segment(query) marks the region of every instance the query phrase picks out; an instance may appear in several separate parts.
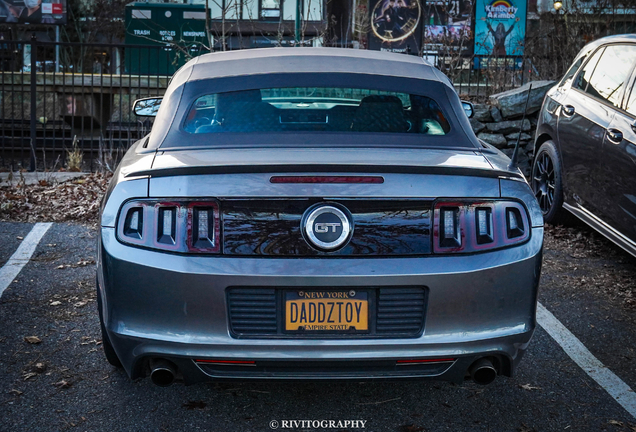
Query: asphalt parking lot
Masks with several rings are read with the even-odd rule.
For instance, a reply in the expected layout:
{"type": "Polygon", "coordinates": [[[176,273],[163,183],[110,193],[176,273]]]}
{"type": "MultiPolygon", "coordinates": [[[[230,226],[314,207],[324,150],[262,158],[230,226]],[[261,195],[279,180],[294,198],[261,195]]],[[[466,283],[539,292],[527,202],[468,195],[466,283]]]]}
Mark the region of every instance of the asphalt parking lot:
{"type": "MultiPolygon", "coordinates": [[[[193,431],[271,431],[274,425],[280,430],[323,430],[311,426],[283,429],[283,420],[362,420],[365,428],[355,428],[348,425],[324,430],[407,431],[636,431],[635,406],[629,411],[610,395],[618,383],[636,389],[636,311],[630,295],[636,281],[636,260],[584,229],[578,234],[556,230],[548,231],[539,301],[604,365],[593,380],[540,325],[515,378],[500,378],[486,388],[469,382],[462,385],[429,381],[353,382],[237,382],[184,386],[180,383],[167,388],[154,387],[148,379],[131,382],[124,372],[109,365],[102,354],[94,285],[97,229],[87,225],[54,223],[40,240],[31,258],[0,296],[0,431],[193,431]],[[610,381],[607,372],[612,372],[618,381],[610,381]]],[[[0,269],[5,265],[35,225],[26,223],[0,222],[0,269]]],[[[621,402],[629,408],[634,393],[630,392],[621,402]]]]}

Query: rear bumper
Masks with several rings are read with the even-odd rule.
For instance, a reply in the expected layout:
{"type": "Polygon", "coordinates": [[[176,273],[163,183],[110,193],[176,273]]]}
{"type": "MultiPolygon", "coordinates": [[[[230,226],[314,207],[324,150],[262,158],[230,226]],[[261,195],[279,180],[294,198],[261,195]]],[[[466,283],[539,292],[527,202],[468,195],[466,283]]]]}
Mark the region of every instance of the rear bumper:
{"type": "Polygon", "coordinates": [[[534,332],[538,281],[540,276],[543,227],[533,228],[530,240],[523,245],[499,251],[461,256],[431,256],[423,258],[359,259],[276,259],[179,256],[128,247],[116,241],[113,228],[102,228],[98,275],[105,324],[112,343],[128,374],[134,378],[144,375],[145,361],[151,358],[166,358],[174,362],[186,383],[220,379],[298,379],[433,378],[460,382],[472,362],[481,357],[490,356],[499,361],[499,374],[512,375],[534,332]],[[231,286],[276,287],[356,287],[427,286],[428,292],[425,330],[418,338],[351,338],[333,339],[233,338],[229,331],[225,290],[231,286]],[[220,366],[194,362],[198,359],[254,360],[255,366],[220,366]],[[409,366],[397,366],[396,359],[454,359],[456,360],[409,366]]]}
{"type": "Polygon", "coordinates": [[[167,359],[176,365],[179,377],[188,385],[208,381],[231,380],[331,380],[400,379],[433,379],[462,383],[466,378],[467,371],[472,363],[483,357],[488,357],[495,363],[500,375],[512,376],[525,352],[533,334],[534,329],[526,332],[489,340],[433,345],[413,345],[405,348],[392,346],[365,350],[335,349],[322,350],[311,353],[302,351],[293,356],[286,355],[293,350],[273,345],[266,355],[256,355],[249,345],[232,350],[232,356],[226,355],[217,346],[180,344],[152,339],[128,337],[120,334],[108,332],[120,358],[125,355],[123,365],[132,379],[147,376],[149,372],[147,361],[151,358],[167,359]],[[200,359],[255,359],[255,366],[220,366],[197,362],[200,359]],[[451,357],[453,361],[438,361],[412,366],[401,366],[396,364],[396,359],[428,358],[442,360],[451,357]],[[123,353],[135,353],[130,356],[123,353]]]}

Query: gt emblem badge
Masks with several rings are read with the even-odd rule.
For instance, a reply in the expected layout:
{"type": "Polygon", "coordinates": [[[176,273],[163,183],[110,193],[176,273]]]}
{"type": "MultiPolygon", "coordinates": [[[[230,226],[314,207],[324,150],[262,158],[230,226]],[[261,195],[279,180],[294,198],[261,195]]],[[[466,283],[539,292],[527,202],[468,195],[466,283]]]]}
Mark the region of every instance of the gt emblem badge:
{"type": "Polygon", "coordinates": [[[308,243],[318,249],[328,251],[333,251],[343,246],[350,238],[352,231],[352,226],[349,216],[339,208],[331,205],[318,205],[307,210],[303,219],[301,227],[308,243]]]}
{"type": "Polygon", "coordinates": [[[332,232],[336,233],[337,232],[337,228],[341,226],[341,224],[339,223],[315,223],[314,227],[317,234],[318,233],[328,233],[330,228],[332,228],[332,232]]]}

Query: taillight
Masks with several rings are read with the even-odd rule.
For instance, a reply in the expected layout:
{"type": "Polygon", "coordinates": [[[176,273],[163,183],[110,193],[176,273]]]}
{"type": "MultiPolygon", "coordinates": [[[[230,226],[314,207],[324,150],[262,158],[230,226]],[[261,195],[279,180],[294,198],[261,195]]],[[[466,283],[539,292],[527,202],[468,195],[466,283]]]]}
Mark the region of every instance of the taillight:
{"type": "Polygon", "coordinates": [[[433,249],[435,253],[468,253],[508,246],[526,241],[530,235],[530,230],[527,213],[523,205],[515,201],[468,201],[464,202],[439,200],[435,203],[434,212],[433,249]]]}
{"type": "Polygon", "coordinates": [[[117,234],[119,241],[148,248],[178,252],[205,253],[218,253],[220,249],[220,231],[219,208],[217,203],[213,201],[189,201],[136,200],[125,203],[120,212],[117,225],[117,234]]]}

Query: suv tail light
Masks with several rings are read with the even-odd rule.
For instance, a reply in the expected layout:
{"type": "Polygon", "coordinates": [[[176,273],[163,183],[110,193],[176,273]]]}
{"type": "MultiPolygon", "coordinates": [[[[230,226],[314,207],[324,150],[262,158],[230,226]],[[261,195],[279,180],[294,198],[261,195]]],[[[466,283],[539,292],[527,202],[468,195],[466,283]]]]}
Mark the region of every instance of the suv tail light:
{"type": "Polygon", "coordinates": [[[178,252],[201,253],[218,253],[220,249],[220,224],[218,203],[214,201],[186,201],[134,200],[126,203],[122,208],[119,215],[117,225],[117,237],[121,242],[148,248],[178,252]]]}
{"type": "Polygon", "coordinates": [[[481,201],[477,202],[437,201],[434,207],[433,249],[435,253],[468,253],[504,247],[523,242],[529,238],[530,232],[527,213],[522,204],[514,201],[481,201]]]}

